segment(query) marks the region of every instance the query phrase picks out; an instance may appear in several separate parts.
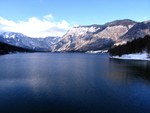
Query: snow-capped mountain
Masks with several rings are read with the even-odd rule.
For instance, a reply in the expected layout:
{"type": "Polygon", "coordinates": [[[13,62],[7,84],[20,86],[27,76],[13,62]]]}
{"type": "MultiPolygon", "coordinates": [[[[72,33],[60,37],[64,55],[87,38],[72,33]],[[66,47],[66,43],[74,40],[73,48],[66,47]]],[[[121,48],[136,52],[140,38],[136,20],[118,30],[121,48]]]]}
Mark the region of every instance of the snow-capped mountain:
{"type": "Polygon", "coordinates": [[[93,50],[106,49],[113,45],[118,39],[129,31],[137,22],[130,20],[127,19],[123,20],[119,20],[104,24],[105,25],[98,25],[82,26],[74,27],[69,30],[62,38],[60,42],[59,42],[55,45],[53,47],[52,51],[86,51],[93,50]]]}
{"type": "Polygon", "coordinates": [[[133,40],[141,37],[142,38],[147,35],[150,35],[150,21],[143,21],[145,22],[140,22],[134,25],[129,31],[119,38],[119,40],[116,40],[118,41],[114,44],[116,45],[120,45],[124,44],[128,41],[132,41],[133,40]]]}
{"type": "Polygon", "coordinates": [[[150,35],[150,21],[141,22],[137,22],[127,19],[123,20],[118,20],[107,23],[103,25],[98,25],[80,26],[71,28],[63,37],[56,37],[36,38],[32,38],[24,35],[20,33],[8,32],[6,32],[0,33],[0,42],[3,42],[12,45],[24,48],[40,51],[49,51],[58,52],[58,51],[62,52],[67,51],[67,52],[72,51],[82,52],[96,50],[105,50],[109,48],[114,45],[118,45],[123,44],[136,38],[143,37],[146,35],[150,35]]]}
{"type": "Polygon", "coordinates": [[[32,38],[24,35],[20,33],[10,32],[2,32],[4,33],[0,33],[0,42],[2,42],[12,45],[25,48],[30,49],[41,51],[50,51],[52,45],[56,44],[60,39],[60,37],[54,37],[38,38],[32,38]]]}
{"type": "Polygon", "coordinates": [[[121,39],[130,41],[131,40],[135,39],[136,38],[142,37],[142,38],[146,35],[150,35],[150,21],[146,21],[144,22],[138,23],[131,28],[126,34],[121,37],[121,39]]]}

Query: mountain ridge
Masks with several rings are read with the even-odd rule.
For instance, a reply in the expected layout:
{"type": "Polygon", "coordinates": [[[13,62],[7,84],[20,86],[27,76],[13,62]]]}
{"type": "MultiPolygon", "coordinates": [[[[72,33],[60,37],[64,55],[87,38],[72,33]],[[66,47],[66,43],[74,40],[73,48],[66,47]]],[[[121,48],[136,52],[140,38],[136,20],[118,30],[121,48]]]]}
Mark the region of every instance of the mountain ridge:
{"type": "Polygon", "coordinates": [[[115,45],[119,45],[127,42],[132,40],[136,38],[143,37],[150,34],[150,21],[137,22],[129,19],[125,19],[121,20],[117,20],[100,25],[96,24],[90,25],[85,25],[77,26],[73,27],[66,32],[62,37],[56,37],[36,38],[32,38],[24,35],[20,33],[9,32],[5,32],[0,34],[0,42],[3,42],[8,44],[25,48],[30,49],[41,51],[61,52],[84,52],[94,50],[105,50],[110,48],[111,46],[115,45]]]}
{"type": "Polygon", "coordinates": [[[10,45],[16,46],[24,48],[29,49],[40,51],[49,51],[52,45],[56,43],[56,42],[60,40],[58,39],[61,37],[53,37],[37,38],[32,38],[25,35],[21,33],[13,32],[2,32],[0,35],[0,42],[2,42],[6,43],[10,45]]]}
{"type": "Polygon", "coordinates": [[[107,49],[115,43],[117,39],[123,35],[128,32],[128,30],[136,24],[139,23],[132,20],[126,19],[122,20],[117,20],[110,22],[107,23],[103,25],[96,25],[98,24],[82,26],[74,27],[67,31],[67,32],[56,45],[55,44],[52,51],[85,51],[92,50],[107,49]]]}

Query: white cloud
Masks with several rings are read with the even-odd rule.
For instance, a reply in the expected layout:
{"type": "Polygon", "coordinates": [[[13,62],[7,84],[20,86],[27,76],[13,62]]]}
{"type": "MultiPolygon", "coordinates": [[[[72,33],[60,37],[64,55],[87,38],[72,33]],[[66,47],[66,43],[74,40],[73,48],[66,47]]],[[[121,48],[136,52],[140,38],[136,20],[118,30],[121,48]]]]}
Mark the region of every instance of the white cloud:
{"type": "Polygon", "coordinates": [[[149,18],[146,16],[142,18],[145,19],[145,20],[149,18]]]}
{"type": "Polygon", "coordinates": [[[54,19],[52,18],[54,17],[50,14],[46,15],[43,17],[48,20],[54,19]]]}
{"type": "Polygon", "coordinates": [[[15,32],[19,32],[31,37],[38,37],[55,36],[60,36],[64,35],[69,28],[70,28],[70,24],[65,20],[59,21],[60,22],[54,21],[54,17],[50,14],[45,16],[44,15],[43,19],[39,19],[35,17],[32,17],[27,20],[28,21],[23,21],[17,22],[10,20],[8,20],[2,17],[0,17],[0,32],[7,31],[15,32]]]}

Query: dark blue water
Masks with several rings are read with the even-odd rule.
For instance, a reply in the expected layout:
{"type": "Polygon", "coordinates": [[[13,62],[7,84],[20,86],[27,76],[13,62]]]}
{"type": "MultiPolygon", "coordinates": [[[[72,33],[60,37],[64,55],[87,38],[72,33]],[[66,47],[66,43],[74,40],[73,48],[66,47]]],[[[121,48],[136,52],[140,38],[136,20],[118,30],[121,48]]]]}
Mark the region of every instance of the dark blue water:
{"type": "Polygon", "coordinates": [[[22,54],[14,54],[4,55],[0,56],[0,113],[149,113],[150,111],[150,62],[144,61],[113,60],[108,58],[110,57],[106,54],[94,54],[72,53],[26,53],[22,54]]]}

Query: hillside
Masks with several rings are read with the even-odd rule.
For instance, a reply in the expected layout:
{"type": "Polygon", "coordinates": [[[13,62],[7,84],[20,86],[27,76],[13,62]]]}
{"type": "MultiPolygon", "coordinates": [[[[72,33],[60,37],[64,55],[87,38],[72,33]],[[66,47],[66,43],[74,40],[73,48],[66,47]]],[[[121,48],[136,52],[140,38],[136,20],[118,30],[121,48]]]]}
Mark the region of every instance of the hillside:
{"type": "Polygon", "coordinates": [[[107,49],[111,47],[112,45],[116,43],[118,39],[130,30],[137,22],[127,19],[123,20],[118,20],[104,24],[105,25],[98,25],[82,26],[74,27],[69,30],[61,39],[55,46],[54,44],[52,51],[83,51],[81,52],[92,50],[96,50],[107,49]]]}
{"type": "Polygon", "coordinates": [[[6,54],[12,52],[32,52],[32,50],[26,49],[19,47],[14,46],[4,43],[0,42],[0,54],[6,54]]]}
{"type": "Polygon", "coordinates": [[[52,46],[58,42],[59,42],[60,37],[49,37],[41,38],[35,37],[33,38],[32,36],[32,38],[20,33],[12,32],[3,32],[1,33],[0,34],[0,42],[7,43],[7,44],[20,47],[30,49],[37,51],[49,51],[51,50],[51,46],[52,46]]]}
{"type": "Polygon", "coordinates": [[[147,35],[143,38],[134,39],[133,41],[129,41],[125,44],[117,46],[115,46],[110,49],[109,48],[109,53],[113,56],[121,56],[125,54],[141,53],[145,52],[150,54],[150,35],[147,35]]]}

